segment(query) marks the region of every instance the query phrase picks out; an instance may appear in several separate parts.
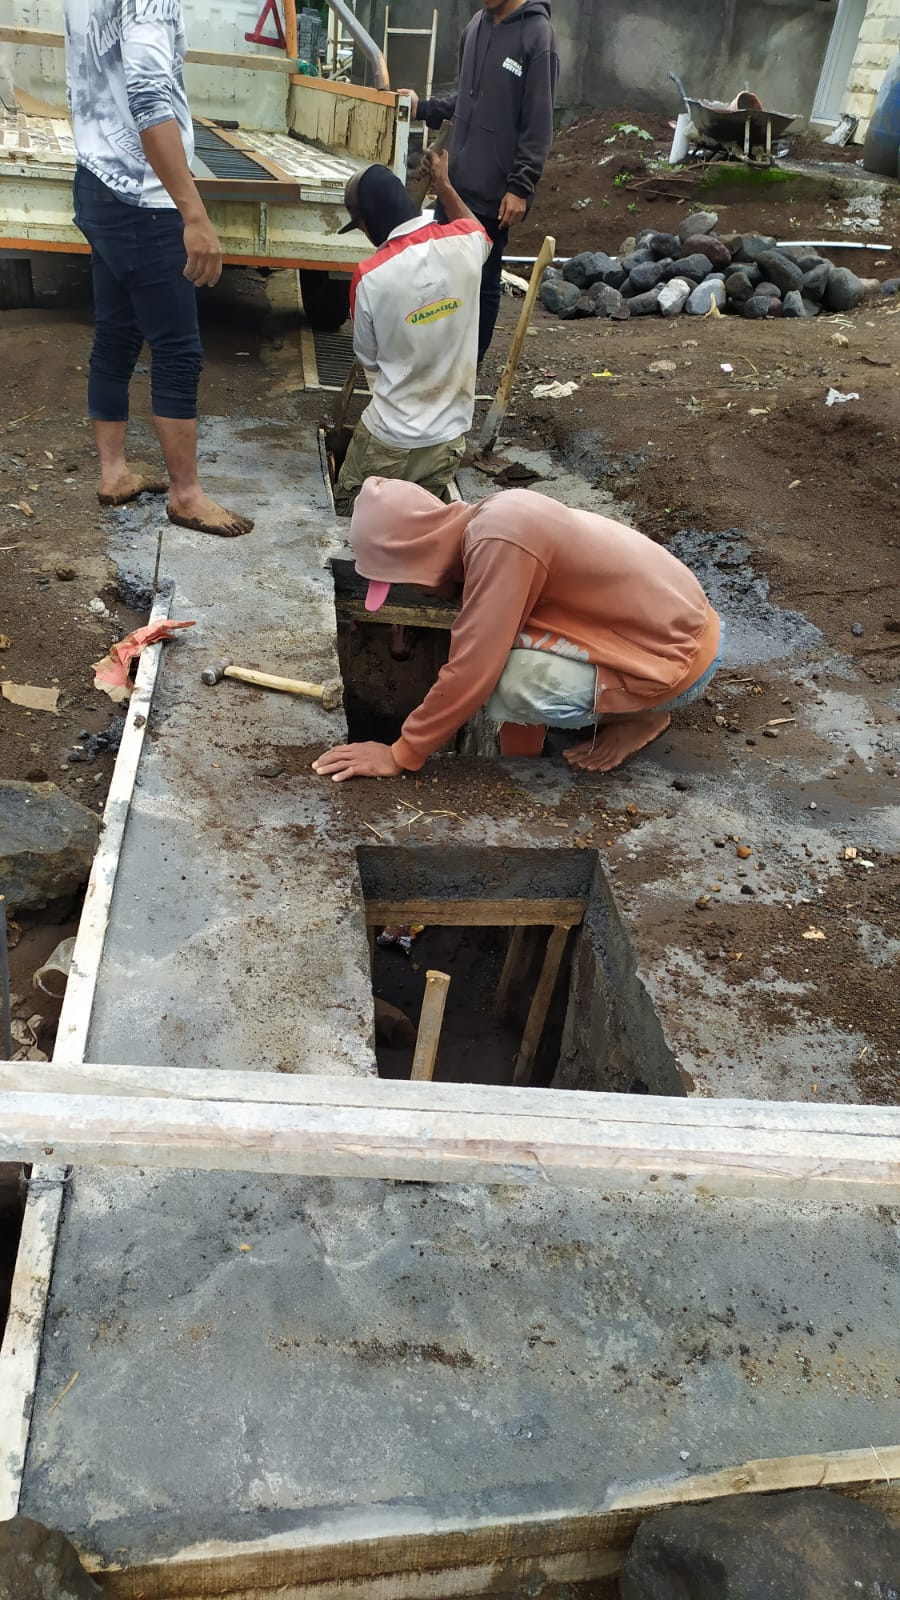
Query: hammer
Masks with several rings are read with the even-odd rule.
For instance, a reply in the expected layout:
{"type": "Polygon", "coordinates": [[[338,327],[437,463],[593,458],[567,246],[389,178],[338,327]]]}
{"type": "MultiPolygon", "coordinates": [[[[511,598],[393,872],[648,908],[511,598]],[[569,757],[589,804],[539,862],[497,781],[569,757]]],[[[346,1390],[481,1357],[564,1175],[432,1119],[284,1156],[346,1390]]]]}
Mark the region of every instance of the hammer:
{"type": "Polygon", "coordinates": [[[232,665],[225,661],[216,661],[202,671],[201,678],[206,685],[215,685],[224,678],[230,678],[265,688],[281,691],[320,700],[325,710],[335,710],[342,702],[343,686],[339,678],[320,684],[286,678],[232,665]]]}

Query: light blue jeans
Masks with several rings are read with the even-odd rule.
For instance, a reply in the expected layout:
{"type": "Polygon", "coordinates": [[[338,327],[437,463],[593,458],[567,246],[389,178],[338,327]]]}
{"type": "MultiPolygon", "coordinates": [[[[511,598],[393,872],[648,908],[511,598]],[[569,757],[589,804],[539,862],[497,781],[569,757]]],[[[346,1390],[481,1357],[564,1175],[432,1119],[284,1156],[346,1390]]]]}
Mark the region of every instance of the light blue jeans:
{"type": "MultiPolygon", "coordinates": [[[[596,710],[597,667],[591,663],[541,650],[516,648],[511,651],[502,675],[485,708],[488,716],[495,722],[568,728],[578,728],[594,724],[603,719],[602,701],[600,711],[596,710]]],[[[671,701],[648,709],[667,712],[690,705],[701,697],[722,662],[725,626],[722,621],[719,648],[714,661],[696,682],[671,701]]]]}

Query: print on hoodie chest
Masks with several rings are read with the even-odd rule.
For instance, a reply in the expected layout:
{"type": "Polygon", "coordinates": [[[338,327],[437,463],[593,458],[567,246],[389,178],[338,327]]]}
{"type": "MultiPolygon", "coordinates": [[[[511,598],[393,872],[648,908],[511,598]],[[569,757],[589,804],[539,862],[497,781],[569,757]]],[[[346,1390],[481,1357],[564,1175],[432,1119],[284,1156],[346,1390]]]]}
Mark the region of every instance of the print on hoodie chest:
{"type": "Polygon", "coordinates": [[[523,64],[508,55],[502,62],[502,67],[519,78],[523,76],[523,64]]]}

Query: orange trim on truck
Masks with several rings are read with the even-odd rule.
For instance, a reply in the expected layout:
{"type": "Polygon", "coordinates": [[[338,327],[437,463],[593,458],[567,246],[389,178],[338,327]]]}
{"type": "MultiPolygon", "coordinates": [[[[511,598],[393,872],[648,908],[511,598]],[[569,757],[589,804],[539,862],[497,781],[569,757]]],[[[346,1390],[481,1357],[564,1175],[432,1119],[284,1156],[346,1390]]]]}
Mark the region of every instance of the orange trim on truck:
{"type": "MultiPolygon", "coordinates": [[[[224,254],[223,264],[252,267],[269,267],[273,269],[304,269],[337,272],[352,275],[358,265],[357,261],[341,262],[325,262],[303,258],[262,256],[240,256],[224,254]]],[[[39,241],[23,239],[0,239],[0,260],[4,251],[13,250],[31,254],[42,253],[52,253],[84,255],[90,253],[90,247],[85,244],[72,244],[56,241],[39,241]]]]}

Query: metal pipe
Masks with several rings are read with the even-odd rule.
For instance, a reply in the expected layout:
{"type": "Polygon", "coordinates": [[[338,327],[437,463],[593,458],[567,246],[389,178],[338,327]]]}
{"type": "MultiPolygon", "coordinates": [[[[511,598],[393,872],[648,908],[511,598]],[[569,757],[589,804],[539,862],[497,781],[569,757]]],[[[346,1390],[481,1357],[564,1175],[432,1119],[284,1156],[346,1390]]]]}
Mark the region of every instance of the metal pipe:
{"type": "Polygon", "coordinates": [[[375,88],[386,90],[390,88],[389,74],[385,57],[371,36],[363,26],[345,0],[326,0],[330,10],[336,15],[363,52],[372,68],[375,88]]]}
{"type": "Polygon", "coordinates": [[[6,897],[0,894],[0,1040],[6,1060],[12,1060],[13,1046],[11,1028],[11,1014],[6,915],[6,897]]]}

